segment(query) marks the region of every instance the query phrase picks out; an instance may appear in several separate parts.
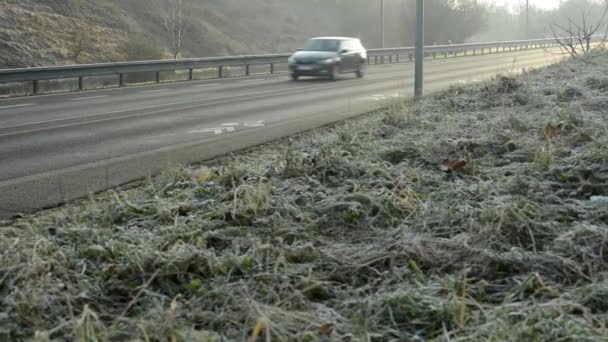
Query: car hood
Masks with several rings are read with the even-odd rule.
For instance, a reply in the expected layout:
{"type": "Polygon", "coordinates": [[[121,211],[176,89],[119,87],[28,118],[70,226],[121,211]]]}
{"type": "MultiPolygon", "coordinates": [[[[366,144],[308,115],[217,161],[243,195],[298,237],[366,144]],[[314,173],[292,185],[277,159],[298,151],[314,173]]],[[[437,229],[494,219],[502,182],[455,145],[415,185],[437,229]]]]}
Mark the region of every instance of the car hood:
{"type": "Polygon", "coordinates": [[[299,51],[292,55],[293,58],[299,60],[322,60],[336,57],[339,55],[335,52],[317,51],[299,51]]]}

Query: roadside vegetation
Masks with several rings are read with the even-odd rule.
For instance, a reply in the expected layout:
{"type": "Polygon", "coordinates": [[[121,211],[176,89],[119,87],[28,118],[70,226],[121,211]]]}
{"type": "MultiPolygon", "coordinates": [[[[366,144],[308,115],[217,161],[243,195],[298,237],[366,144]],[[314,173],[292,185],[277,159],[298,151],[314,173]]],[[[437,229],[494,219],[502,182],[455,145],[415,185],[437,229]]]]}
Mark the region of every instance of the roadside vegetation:
{"type": "Polygon", "coordinates": [[[217,160],[207,166],[176,167],[134,189],[111,191],[83,202],[9,222],[0,228],[0,340],[14,341],[23,339],[93,341],[246,341],[599,341],[608,335],[608,55],[597,54],[514,76],[501,75],[486,83],[452,87],[416,103],[399,103],[382,112],[217,160]]]}

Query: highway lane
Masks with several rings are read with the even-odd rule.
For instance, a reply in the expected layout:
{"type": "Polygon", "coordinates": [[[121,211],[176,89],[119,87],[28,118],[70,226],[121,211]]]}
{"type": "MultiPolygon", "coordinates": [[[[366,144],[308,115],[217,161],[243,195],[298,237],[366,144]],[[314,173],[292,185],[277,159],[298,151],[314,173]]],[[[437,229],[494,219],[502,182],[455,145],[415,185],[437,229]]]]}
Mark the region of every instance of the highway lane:
{"type": "MultiPolygon", "coordinates": [[[[131,156],[183,144],[221,143],[220,148],[228,150],[246,146],[249,142],[241,138],[241,132],[254,129],[257,134],[278,134],[277,129],[294,132],[362,113],[382,106],[392,99],[408,97],[412,93],[413,75],[413,63],[370,66],[365,79],[358,79],[346,74],[337,82],[311,79],[298,82],[289,82],[286,75],[266,75],[257,77],[178,83],[0,100],[0,186],[18,184],[20,179],[33,179],[37,176],[98,162],[131,156]]],[[[450,84],[484,79],[496,73],[518,71],[525,67],[537,67],[556,62],[561,56],[542,50],[528,50],[516,52],[459,58],[428,60],[426,64],[425,83],[427,92],[436,91],[450,84]]],[[[7,202],[0,197],[0,209],[11,205],[7,202]]]]}

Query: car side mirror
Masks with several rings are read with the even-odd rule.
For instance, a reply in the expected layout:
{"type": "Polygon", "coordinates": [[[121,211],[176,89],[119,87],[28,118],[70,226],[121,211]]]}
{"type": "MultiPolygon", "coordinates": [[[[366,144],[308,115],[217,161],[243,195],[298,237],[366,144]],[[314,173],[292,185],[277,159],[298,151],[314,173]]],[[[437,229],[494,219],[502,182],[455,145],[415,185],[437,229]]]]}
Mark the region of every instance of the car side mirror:
{"type": "Polygon", "coordinates": [[[343,49],[341,50],[340,50],[339,54],[343,54],[348,53],[348,50],[347,49],[343,49]]]}

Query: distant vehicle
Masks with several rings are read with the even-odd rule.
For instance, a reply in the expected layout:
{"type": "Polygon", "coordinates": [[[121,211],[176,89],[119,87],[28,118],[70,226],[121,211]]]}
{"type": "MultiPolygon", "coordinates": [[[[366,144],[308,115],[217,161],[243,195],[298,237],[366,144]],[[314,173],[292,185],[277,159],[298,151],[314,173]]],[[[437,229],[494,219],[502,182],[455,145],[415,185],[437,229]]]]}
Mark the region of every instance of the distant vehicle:
{"type": "Polygon", "coordinates": [[[355,73],[359,78],[363,78],[367,59],[367,52],[359,39],[346,37],[318,37],[310,39],[305,45],[304,48],[293,54],[288,61],[291,78],[295,81],[301,76],[323,76],[328,77],[332,80],[336,80],[340,74],[351,73],[355,73]]]}

